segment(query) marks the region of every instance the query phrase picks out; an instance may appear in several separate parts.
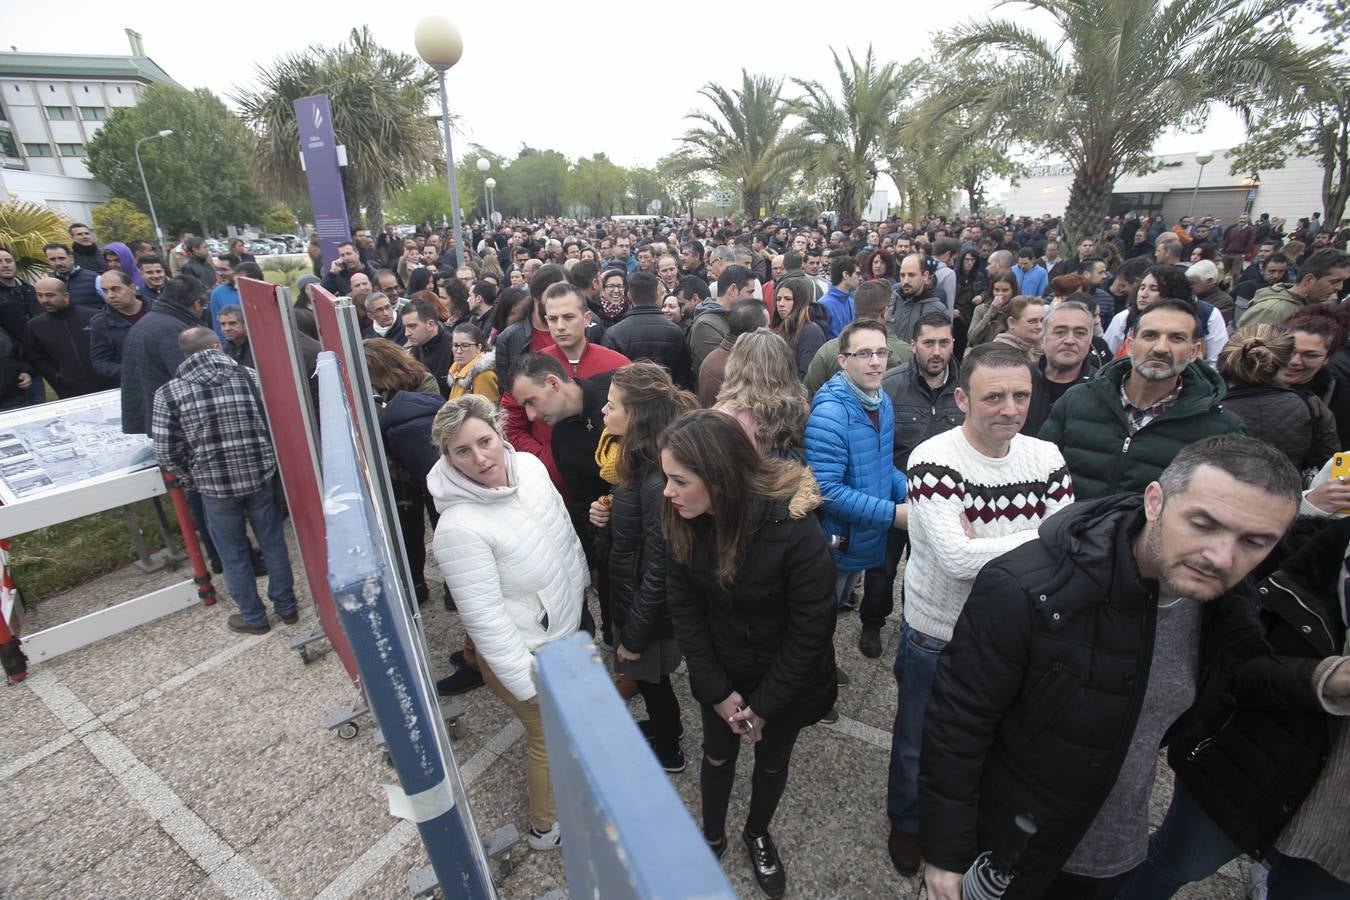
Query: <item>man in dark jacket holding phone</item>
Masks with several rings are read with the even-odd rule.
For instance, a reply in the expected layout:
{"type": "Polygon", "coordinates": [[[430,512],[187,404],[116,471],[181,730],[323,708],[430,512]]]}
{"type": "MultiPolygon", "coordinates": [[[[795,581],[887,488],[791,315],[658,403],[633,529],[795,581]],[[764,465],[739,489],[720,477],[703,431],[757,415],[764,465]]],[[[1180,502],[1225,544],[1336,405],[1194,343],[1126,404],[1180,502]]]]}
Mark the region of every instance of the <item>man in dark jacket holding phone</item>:
{"type": "Polygon", "coordinates": [[[985,849],[999,859],[1015,858],[1014,877],[1005,898],[1112,899],[1146,855],[1151,794],[1160,743],[1203,688],[1218,684],[1242,661],[1268,652],[1254,619],[1255,597],[1238,583],[1272,550],[1296,515],[1302,482],[1284,454],[1250,437],[1230,435],[1206,438],[1184,449],[1142,495],[1118,495],[1072,506],[1042,523],[1038,537],[992,562],[980,572],[938,666],[926,714],[920,768],[920,837],[930,898],[959,898],[961,875],[985,849]],[[1019,816],[1037,827],[1030,839],[1014,822],[1019,816]]]}

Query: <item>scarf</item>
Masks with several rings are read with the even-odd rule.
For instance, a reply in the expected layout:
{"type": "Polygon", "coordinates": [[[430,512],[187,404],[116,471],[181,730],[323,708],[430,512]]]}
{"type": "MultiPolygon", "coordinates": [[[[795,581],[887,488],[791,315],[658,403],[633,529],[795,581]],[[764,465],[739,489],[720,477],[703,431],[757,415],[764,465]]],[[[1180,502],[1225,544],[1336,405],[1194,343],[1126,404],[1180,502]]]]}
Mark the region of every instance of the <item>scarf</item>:
{"type": "Polygon", "coordinates": [[[843,372],[845,381],[864,410],[868,412],[876,412],[880,407],[883,395],[879,389],[871,394],[866,393],[855,384],[845,371],[843,372]]]}
{"type": "Polygon", "coordinates": [[[609,484],[616,485],[620,482],[617,467],[622,441],[621,436],[613,435],[607,429],[602,431],[595,454],[595,460],[599,468],[599,476],[609,484]]]}
{"type": "Polygon", "coordinates": [[[626,299],[615,302],[602,295],[600,299],[600,305],[603,315],[609,319],[616,319],[626,312],[628,307],[628,303],[626,299]]]}

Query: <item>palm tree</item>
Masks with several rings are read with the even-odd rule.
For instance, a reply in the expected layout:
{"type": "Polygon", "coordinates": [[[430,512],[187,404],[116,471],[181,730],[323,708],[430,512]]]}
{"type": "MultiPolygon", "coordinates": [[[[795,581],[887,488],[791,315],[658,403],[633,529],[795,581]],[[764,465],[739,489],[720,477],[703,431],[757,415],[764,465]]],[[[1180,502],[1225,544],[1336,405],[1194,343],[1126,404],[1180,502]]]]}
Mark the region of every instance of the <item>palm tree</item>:
{"type": "Polygon", "coordinates": [[[67,229],[69,219],[48,206],[26,201],[0,204],[0,245],[9,250],[15,259],[17,278],[30,283],[49,272],[50,267],[43,249],[48,242],[66,243],[69,239],[67,229]]]}
{"type": "Polygon", "coordinates": [[[681,138],[684,152],[680,156],[689,172],[709,170],[727,180],[740,185],[743,210],[749,215],[756,215],[768,193],[773,193],[793,168],[788,158],[784,127],[789,111],[781,96],[782,79],[751,75],[742,69],[742,89],[730,91],[714,83],[707,83],[698,93],[713,103],[715,112],[695,111],[685,116],[703,124],[687,130],[681,138]]]}
{"type": "Polygon", "coordinates": [[[870,44],[861,62],[848,50],[847,64],[831,49],[839,80],[840,98],[837,102],[818,81],[793,80],[805,94],[790,103],[790,110],[804,121],[793,135],[799,157],[815,176],[836,184],[836,213],[858,219],[870,198],[881,158],[885,155],[887,140],[904,97],[919,72],[918,61],[902,67],[893,61],[880,65],[870,44]]]}
{"type": "Polygon", "coordinates": [[[433,172],[442,158],[438,120],[427,113],[427,104],[435,95],[436,75],[411,55],[383,49],[364,25],[351,31],[348,41],[333,48],[312,47],[259,68],[260,87],[242,92],[235,98],[243,117],[257,133],[257,172],[263,188],[284,197],[307,196],[304,175],[299,166],[299,139],[292,102],[302,97],[326,92],[330,99],[337,142],[346,147],[347,163],[342,174],[349,215],[354,223],[360,220],[360,207],[367,207],[367,224],[375,231],[383,226],[383,202],[388,195],[433,172]]]}
{"type": "Polygon", "coordinates": [[[1007,58],[978,81],[954,80],[937,91],[923,116],[917,117],[909,134],[960,108],[971,112],[971,134],[987,132],[1051,152],[1069,162],[1074,174],[1063,228],[1070,240],[1101,233],[1118,176],[1150,168],[1155,141],[1168,126],[1202,124],[1214,103],[1241,109],[1278,103],[1298,81],[1317,75],[1320,54],[1299,48],[1284,28],[1271,27],[1287,0],[1023,0],[1025,6],[1048,15],[1059,32],[1047,38],[1015,19],[993,19],[959,26],[940,43],[946,57],[998,49],[1007,58]]]}

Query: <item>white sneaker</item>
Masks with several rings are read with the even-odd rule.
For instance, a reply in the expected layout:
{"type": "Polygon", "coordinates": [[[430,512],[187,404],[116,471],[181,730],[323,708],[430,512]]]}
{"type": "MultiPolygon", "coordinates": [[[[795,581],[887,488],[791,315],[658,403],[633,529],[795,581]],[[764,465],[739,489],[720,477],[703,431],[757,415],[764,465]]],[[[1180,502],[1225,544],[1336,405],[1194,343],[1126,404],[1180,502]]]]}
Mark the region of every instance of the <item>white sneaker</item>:
{"type": "Polygon", "coordinates": [[[541,833],[531,826],[528,831],[528,843],[533,850],[540,851],[555,851],[561,849],[561,832],[559,823],[555,822],[549,830],[541,833]]]}

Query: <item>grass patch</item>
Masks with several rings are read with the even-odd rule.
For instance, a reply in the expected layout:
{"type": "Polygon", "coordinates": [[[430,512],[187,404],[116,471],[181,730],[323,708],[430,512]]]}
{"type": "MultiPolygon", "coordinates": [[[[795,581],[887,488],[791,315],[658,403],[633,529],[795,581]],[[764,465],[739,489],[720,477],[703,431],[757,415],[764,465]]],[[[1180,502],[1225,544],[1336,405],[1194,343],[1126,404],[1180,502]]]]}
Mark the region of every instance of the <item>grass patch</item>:
{"type": "MultiPolygon", "coordinates": [[[[11,537],[10,567],[25,604],[34,605],[46,598],[78,586],[98,576],[117,570],[136,560],[137,555],[121,509],[115,509],[11,537]]],[[[130,506],[152,552],[161,548],[161,538],[152,502],[146,499],[130,506]]],[[[168,496],[159,499],[168,515],[172,533],[178,536],[178,528],[168,496]]],[[[181,549],[181,536],[177,540],[181,549]]]]}

